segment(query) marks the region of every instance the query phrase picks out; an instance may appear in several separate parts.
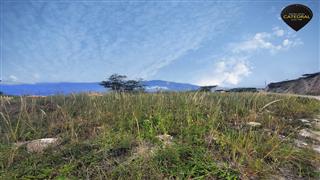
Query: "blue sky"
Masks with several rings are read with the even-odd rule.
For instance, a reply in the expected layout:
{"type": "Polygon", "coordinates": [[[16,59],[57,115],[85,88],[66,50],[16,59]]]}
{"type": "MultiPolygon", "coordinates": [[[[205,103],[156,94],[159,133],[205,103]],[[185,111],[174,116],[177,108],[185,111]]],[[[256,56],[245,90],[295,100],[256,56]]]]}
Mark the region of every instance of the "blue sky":
{"type": "Polygon", "coordinates": [[[308,1],[225,1],[221,2],[177,1],[46,1],[17,1],[1,0],[1,78],[4,83],[67,82],[97,82],[114,73],[125,74],[130,78],[157,79],[203,85],[216,84],[222,86],[262,86],[267,83],[298,77],[302,74],[316,72],[320,70],[319,45],[319,11],[319,1],[312,0],[308,1]],[[289,28],[280,18],[281,10],[286,6],[295,3],[300,3],[308,6],[313,12],[313,18],[304,28],[297,32],[289,28]]]}

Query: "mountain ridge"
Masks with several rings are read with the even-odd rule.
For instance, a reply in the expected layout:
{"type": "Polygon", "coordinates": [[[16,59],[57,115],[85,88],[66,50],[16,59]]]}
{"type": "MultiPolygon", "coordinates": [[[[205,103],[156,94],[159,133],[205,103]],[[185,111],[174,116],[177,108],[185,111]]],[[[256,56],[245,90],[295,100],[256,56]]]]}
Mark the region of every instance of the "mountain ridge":
{"type": "MultiPolygon", "coordinates": [[[[53,83],[47,82],[39,82],[41,83],[27,84],[28,83],[22,84],[1,84],[0,91],[7,95],[44,95],[44,96],[60,94],[82,93],[89,92],[99,92],[97,93],[107,92],[107,89],[98,84],[101,82],[51,82],[53,83]]],[[[148,92],[154,92],[159,90],[174,91],[182,91],[195,90],[199,88],[199,86],[187,83],[182,83],[160,80],[151,80],[147,81],[143,81],[144,86],[148,92]]]]}

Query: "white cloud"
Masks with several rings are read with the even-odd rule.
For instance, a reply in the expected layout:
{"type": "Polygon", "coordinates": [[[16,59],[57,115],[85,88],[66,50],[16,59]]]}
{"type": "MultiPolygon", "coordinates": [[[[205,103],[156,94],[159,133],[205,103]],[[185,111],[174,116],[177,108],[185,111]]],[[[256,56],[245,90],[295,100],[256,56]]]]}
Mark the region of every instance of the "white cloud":
{"type": "Polygon", "coordinates": [[[287,46],[292,42],[290,40],[287,39],[283,40],[283,44],[282,42],[283,46],[287,46]]]}
{"type": "Polygon", "coordinates": [[[268,39],[270,36],[270,34],[266,33],[256,33],[254,37],[250,39],[240,43],[235,44],[233,48],[232,52],[236,53],[253,51],[259,49],[264,49],[273,48],[273,44],[270,44],[272,43],[266,41],[265,39],[268,39]]]}
{"type": "Polygon", "coordinates": [[[15,82],[19,79],[15,76],[14,75],[10,75],[9,78],[10,81],[15,82]]]}
{"type": "Polygon", "coordinates": [[[201,85],[224,85],[228,84],[232,85],[236,85],[241,82],[242,79],[250,75],[252,67],[250,65],[248,57],[253,56],[256,52],[264,50],[272,54],[285,50],[287,50],[298,45],[302,44],[302,41],[291,34],[278,27],[272,28],[272,32],[259,32],[247,39],[241,42],[235,43],[230,44],[227,55],[223,55],[219,60],[214,63],[213,67],[210,72],[206,72],[202,77],[197,83],[201,85]]]}
{"type": "Polygon", "coordinates": [[[227,59],[223,59],[214,64],[213,70],[214,71],[209,74],[207,74],[206,78],[202,79],[199,83],[201,85],[215,85],[230,84],[235,85],[239,83],[243,78],[248,76],[251,72],[251,68],[246,58],[244,57],[239,58],[231,57],[227,59]]]}
{"type": "Polygon", "coordinates": [[[257,33],[252,37],[247,40],[244,41],[239,43],[235,43],[231,45],[232,47],[232,52],[235,53],[251,53],[255,51],[262,50],[267,50],[271,53],[273,54],[283,50],[287,50],[292,47],[294,47],[301,44],[301,40],[297,38],[292,36],[284,31],[285,30],[278,28],[280,27],[274,27],[272,33],[262,32],[257,33]]]}

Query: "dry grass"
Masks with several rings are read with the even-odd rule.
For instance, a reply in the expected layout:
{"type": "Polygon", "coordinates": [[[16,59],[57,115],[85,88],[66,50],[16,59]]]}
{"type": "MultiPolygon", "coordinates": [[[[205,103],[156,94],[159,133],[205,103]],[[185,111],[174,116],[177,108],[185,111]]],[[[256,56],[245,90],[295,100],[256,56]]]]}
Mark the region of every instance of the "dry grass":
{"type": "Polygon", "coordinates": [[[299,130],[304,125],[294,120],[300,118],[310,118],[320,113],[320,101],[305,98],[252,93],[229,93],[223,94],[197,93],[122,94],[112,93],[101,96],[89,96],[84,94],[67,96],[54,96],[37,98],[31,97],[15,97],[11,99],[1,99],[0,112],[0,179],[53,179],[58,178],[79,179],[161,179],[165,178],[174,179],[233,179],[266,178],[275,175],[297,178],[316,179],[320,176],[316,169],[320,162],[319,158],[315,152],[309,149],[300,149],[294,146],[293,142],[299,130]],[[43,154],[28,153],[25,148],[16,148],[12,143],[31,140],[46,137],[58,137],[62,139],[60,146],[47,149],[43,154]],[[170,135],[170,145],[166,145],[159,139],[159,135],[170,135]],[[247,122],[259,122],[263,126],[256,128],[246,126],[247,122]]]}

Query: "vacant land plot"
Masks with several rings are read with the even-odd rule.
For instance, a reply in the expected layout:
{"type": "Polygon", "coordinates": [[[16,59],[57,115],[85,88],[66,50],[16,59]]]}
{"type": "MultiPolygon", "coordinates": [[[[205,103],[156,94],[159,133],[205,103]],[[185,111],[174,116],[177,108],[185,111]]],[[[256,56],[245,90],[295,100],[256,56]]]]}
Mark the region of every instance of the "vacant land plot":
{"type": "Polygon", "coordinates": [[[287,178],[296,179],[319,179],[320,156],[315,150],[306,144],[317,144],[314,139],[307,137],[302,142],[299,133],[302,129],[307,132],[320,130],[312,124],[320,113],[320,101],[308,98],[283,96],[255,93],[169,93],[147,94],[110,93],[103,96],[89,96],[84,94],[65,96],[39,97],[16,97],[9,99],[1,99],[0,112],[0,179],[165,179],[258,179],[262,178],[273,179],[287,178]],[[31,151],[29,146],[31,141],[42,138],[58,138],[55,143],[45,148],[31,151]]]}

